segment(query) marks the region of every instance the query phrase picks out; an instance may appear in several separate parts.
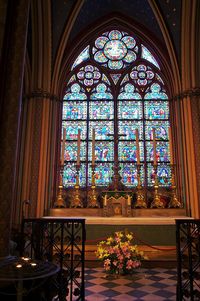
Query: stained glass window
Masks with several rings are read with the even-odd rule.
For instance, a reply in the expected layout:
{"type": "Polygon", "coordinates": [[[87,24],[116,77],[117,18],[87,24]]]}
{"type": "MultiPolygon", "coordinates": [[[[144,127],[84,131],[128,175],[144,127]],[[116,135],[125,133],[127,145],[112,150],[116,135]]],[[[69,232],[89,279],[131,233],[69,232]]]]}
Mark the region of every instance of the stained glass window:
{"type": "Polygon", "coordinates": [[[79,181],[82,188],[91,186],[92,172],[91,166],[93,149],[92,144],[92,133],[95,128],[95,178],[97,187],[104,188],[110,186],[116,171],[120,174],[122,183],[128,188],[133,188],[137,186],[137,155],[136,130],[138,130],[141,168],[141,181],[146,189],[153,186],[155,178],[153,167],[153,129],[155,129],[156,141],[156,159],[158,163],[158,179],[161,186],[166,187],[170,185],[171,172],[170,167],[170,154],[168,130],[170,125],[169,116],[170,118],[168,95],[160,64],[154,54],[140,38],[122,30],[112,29],[101,34],[90,42],[86,47],[82,49],[73,63],[66,81],[66,88],[63,98],[62,127],[66,129],[66,138],[64,159],[65,161],[63,181],[65,187],[73,187],[75,183],[76,173],[78,130],[81,134],[81,145],[80,158],[81,164],[79,176],[79,181]]]}

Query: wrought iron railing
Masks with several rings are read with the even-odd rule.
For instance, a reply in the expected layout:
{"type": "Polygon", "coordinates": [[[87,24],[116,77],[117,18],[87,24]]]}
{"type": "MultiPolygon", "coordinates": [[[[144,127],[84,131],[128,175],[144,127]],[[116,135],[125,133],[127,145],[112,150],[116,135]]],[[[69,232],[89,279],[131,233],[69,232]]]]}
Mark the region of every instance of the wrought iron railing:
{"type": "Polygon", "coordinates": [[[42,218],[38,219],[25,219],[22,225],[23,243],[22,245],[21,256],[25,256],[37,259],[50,261],[56,263],[60,268],[60,270],[56,277],[54,277],[50,287],[51,295],[48,300],[63,301],[80,301],[84,300],[85,291],[84,284],[84,271],[85,237],[85,219],[79,218],[42,218]]]}
{"type": "Polygon", "coordinates": [[[176,230],[177,252],[177,301],[195,301],[200,300],[200,220],[186,220],[182,219],[180,220],[176,220],[176,230]]]}

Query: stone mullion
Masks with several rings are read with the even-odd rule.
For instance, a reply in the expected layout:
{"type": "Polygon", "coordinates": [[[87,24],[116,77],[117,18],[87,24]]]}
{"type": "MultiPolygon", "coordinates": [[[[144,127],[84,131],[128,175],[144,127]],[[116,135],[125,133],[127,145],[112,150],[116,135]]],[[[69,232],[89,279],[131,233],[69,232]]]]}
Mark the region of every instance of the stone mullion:
{"type": "Polygon", "coordinates": [[[18,166],[19,127],[20,122],[22,97],[22,88],[24,67],[25,53],[27,37],[29,7],[30,1],[26,0],[20,0],[14,2],[10,1],[8,7],[8,13],[13,21],[11,25],[12,27],[10,32],[5,32],[5,34],[9,34],[9,39],[6,44],[3,45],[6,58],[2,57],[2,59],[4,66],[4,79],[0,82],[1,88],[1,124],[0,139],[1,143],[0,150],[0,201],[1,205],[0,218],[0,256],[4,256],[9,254],[9,242],[13,209],[16,198],[16,173],[18,166]]]}

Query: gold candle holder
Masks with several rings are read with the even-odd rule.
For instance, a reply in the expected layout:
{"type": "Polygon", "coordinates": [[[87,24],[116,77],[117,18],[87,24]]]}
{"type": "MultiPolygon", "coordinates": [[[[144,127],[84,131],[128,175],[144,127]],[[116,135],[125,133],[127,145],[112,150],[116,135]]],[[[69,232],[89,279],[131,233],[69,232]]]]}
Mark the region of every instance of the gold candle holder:
{"type": "Polygon", "coordinates": [[[88,193],[88,207],[91,208],[98,208],[100,207],[98,202],[97,199],[98,196],[96,191],[95,174],[95,164],[93,164],[91,165],[92,171],[92,182],[91,189],[88,193]]]}
{"type": "Polygon", "coordinates": [[[74,191],[71,201],[70,207],[73,208],[82,208],[83,206],[81,195],[80,191],[79,178],[80,165],[76,165],[76,182],[74,187],[74,191]]]}
{"type": "Polygon", "coordinates": [[[143,188],[141,184],[141,175],[140,173],[141,169],[141,165],[143,164],[137,163],[137,183],[138,181],[137,187],[136,198],[136,202],[134,207],[137,208],[147,208],[147,205],[145,200],[145,196],[143,188]]]}
{"type": "Polygon", "coordinates": [[[162,202],[159,194],[158,193],[159,184],[158,179],[157,170],[158,166],[157,164],[153,164],[154,171],[155,175],[154,192],[154,198],[151,204],[151,208],[164,208],[164,206],[163,202],[162,202]]]}
{"type": "Polygon", "coordinates": [[[180,208],[182,207],[181,203],[178,198],[177,193],[177,189],[175,181],[175,165],[173,164],[171,164],[171,187],[172,193],[171,198],[169,203],[168,208],[180,208]]]}
{"type": "Polygon", "coordinates": [[[57,208],[64,208],[66,207],[65,202],[63,196],[63,176],[64,168],[64,164],[61,164],[60,166],[60,170],[59,181],[58,192],[55,203],[54,202],[54,207],[57,208]]]}

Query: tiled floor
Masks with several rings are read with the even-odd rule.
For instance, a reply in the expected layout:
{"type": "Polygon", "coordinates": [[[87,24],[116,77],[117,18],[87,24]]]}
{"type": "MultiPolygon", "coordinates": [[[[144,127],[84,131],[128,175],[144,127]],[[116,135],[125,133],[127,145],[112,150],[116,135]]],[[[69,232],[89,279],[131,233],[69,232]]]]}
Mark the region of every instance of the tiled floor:
{"type": "Polygon", "coordinates": [[[87,268],[85,272],[85,277],[86,281],[85,288],[85,301],[92,301],[133,301],[135,300],[140,301],[157,301],[176,300],[176,269],[158,268],[143,268],[136,270],[132,277],[125,277],[115,278],[107,276],[102,268],[87,268]]]}

